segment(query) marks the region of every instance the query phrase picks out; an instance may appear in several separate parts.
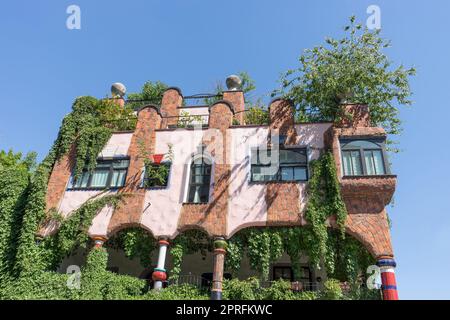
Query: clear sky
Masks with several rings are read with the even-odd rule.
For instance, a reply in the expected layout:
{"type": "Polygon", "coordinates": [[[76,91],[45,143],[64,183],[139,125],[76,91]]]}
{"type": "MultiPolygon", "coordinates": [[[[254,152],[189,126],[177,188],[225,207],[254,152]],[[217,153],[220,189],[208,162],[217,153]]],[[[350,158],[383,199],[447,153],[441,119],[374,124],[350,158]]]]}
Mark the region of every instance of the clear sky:
{"type": "Polygon", "coordinates": [[[40,160],[46,154],[56,136],[62,117],[69,112],[74,98],[81,95],[106,96],[113,82],[122,81],[130,92],[138,91],[146,80],[160,80],[172,86],[179,86],[185,95],[212,91],[215,82],[239,71],[247,71],[256,81],[258,94],[264,94],[276,87],[280,73],[297,65],[297,59],[302,50],[322,43],[326,36],[339,36],[350,15],[355,14],[364,23],[368,16],[365,9],[373,3],[381,8],[382,36],[392,40],[393,47],[386,52],[394,62],[417,67],[418,75],[411,81],[414,105],[400,112],[405,127],[402,135],[395,138],[403,151],[391,158],[394,173],[399,175],[394,207],[388,209],[393,222],[392,235],[397,264],[397,277],[400,299],[450,299],[450,173],[446,168],[450,161],[450,144],[447,137],[450,117],[449,95],[450,91],[450,45],[448,41],[450,4],[449,0],[419,1],[406,0],[276,1],[139,0],[119,1],[108,0],[34,1],[15,0],[1,2],[0,16],[0,149],[12,148],[17,151],[37,150],[40,160]],[[81,30],[67,30],[66,25],[66,9],[71,3],[81,7],[81,30]]]}

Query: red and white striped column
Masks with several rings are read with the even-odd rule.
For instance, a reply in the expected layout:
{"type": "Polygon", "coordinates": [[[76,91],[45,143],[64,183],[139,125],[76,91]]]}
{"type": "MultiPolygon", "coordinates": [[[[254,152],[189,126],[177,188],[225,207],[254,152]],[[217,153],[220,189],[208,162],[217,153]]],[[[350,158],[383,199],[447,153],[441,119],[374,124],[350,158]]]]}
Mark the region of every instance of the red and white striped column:
{"type": "Polygon", "coordinates": [[[380,257],[377,262],[377,265],[380,269],[381,274],[382,286],[383,300],[399,300],[395,276],[395,271],[396,263],[392,257],[380,257]]]}
{"type": "Polygon", "coordinates": [[[157,267],[154,270],[153,275],[152,273],[152,278],[154,282],[154,289],[159,291],[162,287],[163,281],[167,281],[167,276],[165,268],[165,262],[166,258],[167,250],[169,243],[166,238],[162,238],[158,241],[159,247],[159,251],[157,267]]]}

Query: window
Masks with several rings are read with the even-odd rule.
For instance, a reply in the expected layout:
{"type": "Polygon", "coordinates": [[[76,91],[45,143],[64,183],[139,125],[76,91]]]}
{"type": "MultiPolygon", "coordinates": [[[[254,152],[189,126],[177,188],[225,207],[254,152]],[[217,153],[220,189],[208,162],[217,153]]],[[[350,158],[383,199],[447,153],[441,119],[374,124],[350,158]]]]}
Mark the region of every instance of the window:
{"type": "Polygon", "coordinates": [[[91,172],[85,170],[75,182],[73,176],[69,184],[69,189],[94,189],[117,188],[124,187],[129,163],[129,159],[116,159],[114,160],[98,160],[96,168],[91,172]]]}
{"type": "Polygon", "coordinates": [[[209,195],[211,175],[211,165],[209,160],[202,156],[200,157],[194,157],[192,163],[190,167],[190,175],[188,197],[187,201],[190,203],[207,203],[209,200],[209,195]]]}
{"type": "Polygon", "coordinates": [[[148,165],[145,169],[143,184],[142,186],[145,188],[160,187],[167,187],[168,183],[171,165],[170,161],[165,163],[157,164],[152,164],[148,165]]]}
{"type": "Polygon", "coordinates": [[[341,142],[342,164],[344,176],[380,175],[384,175],[388,173],[388,166],[386,161],[384,141],[380,140],[379,141],[373,140],[342,140],[341,142]]]}
{"type": "Polygon", "coordinates": [[[251,179],[253,182],[276,181],[308,181],[307,160],[307,152],[305,148],[301,149],[280,149],[278,156],[278,167],[276,162],[274,165],[270,161],[272,151],[264,149],[253,149],[252,152],[251,179]]]}
{"type": "Polygon", "coordinates": [[[274,266],[273,269],[273,279],[274,281],[282,279],[282,280],[293,281],[294,277],[293,276],[293,271],[291,267],[289,266],[274,266]]]}

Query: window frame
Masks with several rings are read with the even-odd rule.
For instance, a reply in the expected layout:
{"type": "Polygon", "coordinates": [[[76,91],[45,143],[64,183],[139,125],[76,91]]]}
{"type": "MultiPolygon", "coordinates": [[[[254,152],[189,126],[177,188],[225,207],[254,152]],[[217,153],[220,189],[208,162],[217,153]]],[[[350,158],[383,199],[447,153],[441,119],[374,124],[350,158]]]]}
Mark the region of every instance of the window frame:
{"type": "MultiPolygon", "coordinates": [[[[385,138],[376,139],[376,138],[359,137],[357,138],[343,138],[339,139],[340,145],[341,163],[342,177],[354,177],[375,176],[373,177],[390,175],[391,174],[385,146],[385,138]],[[365,151],[381,151],[382,162],[384,173],[382,174],[368,174],[367,167],[365,159],[365,151]],[[361,166],[362,174],[356,175],[352,175],[346,174],[344,164],[344,152],[351,152],[353,151],[358,152],[361,166]],[[370,147],[371,148],[357,147],[350,147],[346,148],[346,145],[358,141],[362,141],[372,143],[378,146],[378,148],[370,147]]],[[[352,167],[352,171],[354,171],[353,166],[352,167]]]]}
{"type": "Polygon", "coordinates": [[[154,167],[164,166],[168,167],[168,173],[167,177],[166,182],[164,185],[146,186],[145,184],[147,180],[152,180],[147,177],[147,169],[145,165],[143,170],[141,188],[148,189],[164,189],[168,187],[172,168],[172,162],[170,161],[165,161],[158,164],[149,164],[154,167]]]}
{"type": "MultiPolygon", "coordinates": [[[[185,204],[206,204],[210,202],[211,194],[211,180],[213,176],[213,163],[209,157],[204,154],[198,154],[193,156],[189,165],[189,177],[187,181],[187,191],[185,204]],[[202,165],[206,165],[209,166],[209,179],[208,183],[202,182],[204,183],[193,183],[192,180],[194,176],[194,170],[193,170],[195,163],[198,159],[202,159],[202,165]],[[191,189],[194,186],[207,187],[208,190],[207,195],[207,201],[194,202],[193,199],[190,199],[191,189]]],[[[204,177],[208,175],[202,174],[200,175],[204,177]]]]}
{"type": "MultiPolygon", "coordinates": [[[[271,149],[265,148],[255,147],[251,148],[250,155],[250,182],[255,183],[266,183],[275,182],[279,183],[290,182],[307,182],[309,179],[309,158],[308,160],[309,151],[308,147],[285,147],[280,144],[279,152],[284,151],[289,151],[301,153],[299,151],[303,152],[306,160],[304,164],[296,163],[281,163],[280,154],[279,155],[279,165],[277,173],[273,175],[274,179],[268,180],[262,180],[264,181],[254,179],[254,169],[263,167],[270,168],[272,164],[256,164],[252,163],[252,159],[254,151],[258,152],[257,153],[257,157],[259,158],[260,151],[267,150],[271,149]],[[293,175],[295,175],[295,168],[301,168],[305,170],[305,179],[282,180],[282,168],[292,168],[293,172],[293,175]]],[[[256,160],[259,161],[259,159],[256,160]]]]}
{"type": "Polygon", "coordinates": [[[117,190],[125,187],[129,168],[130,164],[130,157],[111,158],[113,159],[107,158],[108,159],[102,158],[97,159],[97,166],[92,172],[88,172],[85,168],[79,178],[80,179],[85,173],[89,174],[87,185],[86,187],[75,187],[74,185],[75,183],[73,175],[73,171],[68,184],[67,190],[73,191],[84,190],[103,190],[107,189],[112,190],[117,190]],[[104,187],[100,187],[92,186],[93,175],[97,168],[100,163],[109,163],[108,172],[108,176],[104,187]],[[113,175],[115,171],[121,171],[123,170],[125,171],[124,182],[124,186],[111,186],[113,175]],[[114,168],[114,161],[128,161],[128,165],[125,169],[125,167],[114,168]]]}

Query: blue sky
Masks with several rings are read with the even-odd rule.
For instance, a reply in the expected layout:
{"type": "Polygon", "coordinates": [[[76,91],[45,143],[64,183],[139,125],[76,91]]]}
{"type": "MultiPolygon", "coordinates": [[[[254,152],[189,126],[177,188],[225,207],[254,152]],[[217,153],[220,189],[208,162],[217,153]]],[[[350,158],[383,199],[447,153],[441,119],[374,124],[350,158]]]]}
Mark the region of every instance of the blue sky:
{"type": "Polygon", "coordinates": [[[373,3],[381,8],[382,36],[392,40],[393,47],[386,52],[394,62],[417,67],[418,75],[411,81],[414,105],[401,111],[404,128],[402,135],[396,138],[403,152],[392,156],[393,172],[399,175],[394,207],[388,209],[393,222],[392,237],[398,265],[397,276],[400,299],[450,299],[449,271],[450,264],[450,174],[446,167],[450,162],[450,144],[446,137],[450,115],[449,97],[450,53],[448,14],[450,6],[449,0],[417,1],[346,0],[336,1],[261,1],[151,0],[114,1],[110,0],[32,1],[14,0],[2,4],[0,19],[0,149],[12,148],[17,151],[38,151],[40,159],[45,155],[56,136],[62,117],[69,112],[74,98],[81,95],[106,96],[113,82],[122,81],[130,92],[138,91],[146,80],[160,80],[172,86],[179,86],[185,95],[212,91],[215,82],[241,70],[246,71],[256,80],[258,94],[264,94],[276,87],[280,73],[297,65],[297,59],[302,50],[322,43],[326,36],[339,36],[350,15],[356,14],[361,21],[367,20],[366,8],[373,3]],[[81,30],[67,30],[66,25],[66,9],[71,3],[81,7],[81,30]]]}

